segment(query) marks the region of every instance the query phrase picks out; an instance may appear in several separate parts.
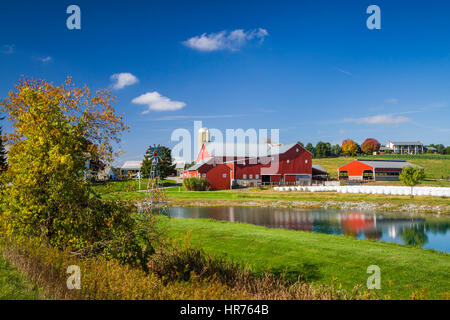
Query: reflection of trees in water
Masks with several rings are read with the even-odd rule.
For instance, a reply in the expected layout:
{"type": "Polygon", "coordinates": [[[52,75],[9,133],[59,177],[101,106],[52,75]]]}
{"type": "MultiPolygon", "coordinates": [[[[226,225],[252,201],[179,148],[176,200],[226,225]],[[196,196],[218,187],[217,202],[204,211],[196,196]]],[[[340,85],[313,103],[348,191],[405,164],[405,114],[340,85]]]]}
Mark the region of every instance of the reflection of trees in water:
{"type": "Polygon", "coordinates": [[[365,232],[364,233],[365,237],[368,239],[378,240],[381,239],[382,235],[383,234],[381,230],[377,230],[376,229],[372,230],[369,230],[365,232]]]}
{"type": "Polygon", "coordinates": [[[426,221],[425,224],[425,230],[434,234],[440,233],[445,234],[450,231],[450,220],[448,221],[426,221]]]}
{"type": "Polygon", "coordinates": [[[339,221],[327,220],[322,220],[320,221],[314,221],[314,232],[316,232],[328,234],[341,234],[342,230],[339,221]]]}
{"type": "Polygon", "coordinates": [[[420,226],[415,226],[407,228],[404,228],[401,233],[401,236],[405,244],[410,246],[421,247],[428,242],[428,239],[424,225],[418,225],[420,226]]]}

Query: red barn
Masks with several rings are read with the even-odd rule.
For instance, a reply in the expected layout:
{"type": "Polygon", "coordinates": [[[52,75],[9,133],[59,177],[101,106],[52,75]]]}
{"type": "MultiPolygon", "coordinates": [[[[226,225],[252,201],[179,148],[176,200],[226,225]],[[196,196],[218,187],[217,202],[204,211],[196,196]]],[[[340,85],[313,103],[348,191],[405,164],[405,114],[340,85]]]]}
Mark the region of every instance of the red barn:
{"type": "Polygon", "coordinates": [[[238,185],[245,186],[262,184],[271,185],[287,184],[287,185],[310,184],[312,175],[312,154],[299,144],[279,145],[274,145],[269,143],[263,144],[223,144],[211,142],[203,143],[197,158],[197,164],[184,172],[183,177],[189,177],[194,176],[206,178],[214,189],[227,189],[238,185]],[[224,187],[228,180],[228,187],[224,187]]]}
{"type": "Polygon", "coordinates": [[[404,166],[414,166],[423,169],[422,167],[410,163],[404,160],[361,159],[357,159],[343,166],[338,169],[340,179],[361,180],[390,181],[394,181],[399,180],[399,176],[404,166]]]}

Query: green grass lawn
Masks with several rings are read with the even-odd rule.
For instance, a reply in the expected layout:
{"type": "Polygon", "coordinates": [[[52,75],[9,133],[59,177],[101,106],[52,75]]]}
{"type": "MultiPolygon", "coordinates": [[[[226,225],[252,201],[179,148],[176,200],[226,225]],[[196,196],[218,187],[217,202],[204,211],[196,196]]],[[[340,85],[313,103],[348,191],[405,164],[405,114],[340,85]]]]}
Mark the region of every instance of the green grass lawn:
{"type": "MultiPolygon", "coordinates": [[[[128,192],[135,191],[139,190],[139,179],[131,179],[133,180],[117,181],[108,181],[96,182],[92,184],[92,189],[102,194],[112,193],[117,192],[128,192]]],[[[175,185],[176,183],[174,180],[166,179],[162,181],[164,186],[166,187],[175,185]]],[[[148,179],[141,179],[141,191],[147,188],[148,179]]]]}
{"type": "Polygon", "coordinates": [[[42,299],[42,293],[35,286],[28,283],[24,275],[20,273],[6,261],[0,253],[0,300],[23,300],[42,299]]]}
{"type": "MultiPolygon", "coordinates": [[[[358,158],[382,159],[405,160],[411,163],[421,166],[425,168],[426,179],[421,185],[442,186],[450,187],[450,182],[445,179],[450,176],[450,155],[432,155],[426,154],[424,155],[382,155],[376,156],[354,157],[326,158],[313,159],[313,164],[319,164],[329,173],[331,177],[336,178],[338,175],[338,168],[358,158]]],[[[384,181],[380,184],[402,184],[399,182],[386,182],[384,181]]]]}
{"type": "Polygon", "coordinates": [[[244,224],[210,220],[171,218],[170,224],[170,237],[181,237],[192,229],[191,242],[194,246],[199,247],[212,254],[219,255],[225,254],[234,260],[244,263],[257,272],[269,271],[280,274],[284,269],[291,277],[302,273],[305,279],[317,283],[330,283],[334,276],[347,290],[358,284],[365,285],[369,275],[365,271],[369,265],[378,265],[381,270],[381,284],[382,288],[379,292],[380,296],[388,295],[391,289],[393,298],[409,299],[413,291],[427,288],[430,298],[442,298],[444,293],[450,294],[450,255],[436,251],[407,247],[390,243],[354,239],[349,237],[280,229],[268,229],[263,227],[244,224]],[[390,290],[389,280],[393,282],[390,290]]]}

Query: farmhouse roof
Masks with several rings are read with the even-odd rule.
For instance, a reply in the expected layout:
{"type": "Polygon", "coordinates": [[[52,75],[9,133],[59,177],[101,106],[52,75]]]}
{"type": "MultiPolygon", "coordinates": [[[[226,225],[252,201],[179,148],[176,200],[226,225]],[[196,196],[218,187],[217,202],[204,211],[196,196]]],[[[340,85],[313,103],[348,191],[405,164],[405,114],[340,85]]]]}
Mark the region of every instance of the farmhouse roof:
{"type": "Polygon", "coordinates": [[[415,141],[417,142],[390,142],[394,145],[417,145],[421,146],[423,144],[419,141],[415,141]]]}

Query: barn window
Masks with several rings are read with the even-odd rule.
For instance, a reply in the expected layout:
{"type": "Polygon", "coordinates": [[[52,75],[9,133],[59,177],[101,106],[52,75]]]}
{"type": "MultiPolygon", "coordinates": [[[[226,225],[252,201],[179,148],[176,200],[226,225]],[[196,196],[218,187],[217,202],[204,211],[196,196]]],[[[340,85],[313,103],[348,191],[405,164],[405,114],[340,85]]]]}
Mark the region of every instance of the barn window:
{"type": "Polygon", "coordinates": [[[299,149],[297,147],[296,152],[299,152],[299,149]]]}
{"type": "Polygon", "coordinates": [[[227,176],[227,174],[225,172],[223,175],[223,178],[226,178],[227,176]]]}
{"type": "Polygon", "coordinates": [[[256,174],[255,177],[255,179],[259,179],[259,174],[256,174]]]}
{"type": "Polygon", "coordinates": [[[288,158],[287,163],[290,163],[290,160],[288,158]]]}
{"type": "Polygon", "coordinates": [[[247,175],[245,174],[243,174],[243,179],[247,179],[247,175]]]}
{"type": "Polygon", "coordinates": [[[204,173],[202,174],[203,178],[206,178],[206,173],[204,173]]]}
{"type": "Polygon", "coordinates": [[[309,163],[308,162],[307,158],[305,161],[305,164],[309,163]]]}
{"type": "Polygon", "coordinates": [[[251,173],[249,176],[249,179],[253,179],[253,175],[251,173]]]}

